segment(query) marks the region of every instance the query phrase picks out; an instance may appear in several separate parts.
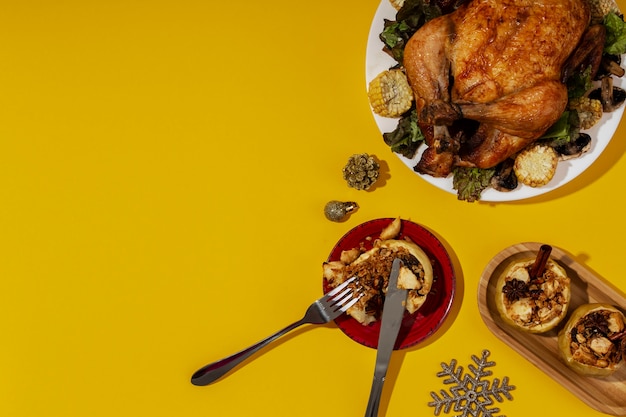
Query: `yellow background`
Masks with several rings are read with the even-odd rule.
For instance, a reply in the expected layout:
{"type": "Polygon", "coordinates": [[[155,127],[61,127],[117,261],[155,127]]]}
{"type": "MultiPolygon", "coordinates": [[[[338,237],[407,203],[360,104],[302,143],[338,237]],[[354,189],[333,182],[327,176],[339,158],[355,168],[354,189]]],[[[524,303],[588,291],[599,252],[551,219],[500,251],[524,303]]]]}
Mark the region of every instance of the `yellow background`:
{"type": "Polygon", "coordinates": [[[306,327],[296,331],[223,380],[208,387],[194,387],[188,379],[198,367],[239,350],[300,318],[309,304],[321,295],[321,264],[339,238],[355,225],[374,218],[401,216],[426,226],[440,237],[455,260],[460,288],[453,314],[444,331],[423,346],[393,355],[381,416],[432,416],[430,392],[445,388],[437,374],[441,363],[456,359],[464,367],[485,348],[491,350],[494,377],[509,376],[514,399],[498,405],[506,416],[549,415],[601,416],[497,339],[481,321],[475,297],[479,278],[488,261],[506,246],[525,241],[545,242],[562,248],[624,291],[625,132],[623,124],[599,161],[574,181],[549,195],[515,203],[465,203],[430,185],[406,168],[385,146],[368,107],[364,74],[366,39],[379,0],[295,2],[291,1],[119,1],[25,1],[0,3],[0,415],[10,417],[186,416],[363,416],[368,397],[376,352],[350,340],[333,325],[306,327]],[[340,172],[351,153],[371,153],[383,162],[383,178],[372,192],[348,189],[340,172]],[[322,212],[326,202],[333,199],[357,201],[361,208],[344,223],[328,222],[322,212]]]}

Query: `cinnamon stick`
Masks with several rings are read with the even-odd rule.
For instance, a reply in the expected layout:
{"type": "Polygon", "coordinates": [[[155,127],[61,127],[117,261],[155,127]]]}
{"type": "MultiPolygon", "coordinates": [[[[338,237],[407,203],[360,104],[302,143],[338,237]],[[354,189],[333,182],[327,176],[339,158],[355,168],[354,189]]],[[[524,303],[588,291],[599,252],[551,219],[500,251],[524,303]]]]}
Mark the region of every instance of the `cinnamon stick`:
{"type": "Polygon", "coordinates": [[[532,280],[543,275],[548,260],[552,249],[550,245],[543,244],[540,248],[536,258],[529,272],[530,278],[532,280]]]}
{"type": "Polygon", "coordinates": [[[612,341],[616,341],[625,337],[626,337],[626,330],[622,330],[621,332],[613,334],[614,335],[608,337],[612,341]]]}

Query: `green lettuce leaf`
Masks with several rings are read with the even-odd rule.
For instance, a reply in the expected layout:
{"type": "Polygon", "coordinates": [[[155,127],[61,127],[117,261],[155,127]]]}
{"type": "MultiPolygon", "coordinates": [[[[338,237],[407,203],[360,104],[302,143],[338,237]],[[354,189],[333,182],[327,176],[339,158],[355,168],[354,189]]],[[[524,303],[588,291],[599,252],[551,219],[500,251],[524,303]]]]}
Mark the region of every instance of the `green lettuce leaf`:
{"type": "Polygon", "coordinates": [[[604,51],[605,53],[613,55],[620,55],[626,53],[626,25],[622,17],[611,11],[604,19],[604,24],[607,30],[604,51]]]}
{"type": "Polygon", "coordinates": [[[417,116],[414,108],[412,108],[400,119],[396,128],[391,132],[383,133],[383,137],[384,141],[390,148],[394,152],[402,155],[409,159],[413,157],[424,140],[425,139],[423,134],[417,123],[417,116]]]}
{"type": "Polygon", "coordinates": [[[495,168],[486,169],[462,167],[456,167],[453,171],[453,187],[457,192],[457,198],[463,201],[472,202],[480,200],[481,195],[484,190],[490,187],[491,180],[495,173],[495,168]]]}

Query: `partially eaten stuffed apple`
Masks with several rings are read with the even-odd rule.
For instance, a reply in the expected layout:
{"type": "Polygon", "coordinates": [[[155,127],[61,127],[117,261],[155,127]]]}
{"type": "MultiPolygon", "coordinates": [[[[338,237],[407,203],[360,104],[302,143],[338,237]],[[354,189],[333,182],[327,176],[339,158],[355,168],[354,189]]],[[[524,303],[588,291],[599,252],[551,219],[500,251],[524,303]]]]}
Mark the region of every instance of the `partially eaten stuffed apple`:
{"type": "Polygon", "coordinates": [[[394,259],[398,258],[403,261],[398,278],[398,288],[407,289],[406,310],[412,314],[424,304],[431,289],[433,281],[433,270],[431,262],[426,254],[418,245],[411,241],[402,239],[395,239],[400,231],[400,218],[391,223],[381,234],[379,239],[375,241],[371,249],[365,250],[359,247],[346,250],[341,253],[340,260],[323,262],[323,276],[326,280],[330,288],[334,288],[353,276],[357,278],[350,286],[354,291],[363,294],[358,302],[347,310],[347,314],[363,325],[367,325],[380,319],[392,265],[394,259]]]}

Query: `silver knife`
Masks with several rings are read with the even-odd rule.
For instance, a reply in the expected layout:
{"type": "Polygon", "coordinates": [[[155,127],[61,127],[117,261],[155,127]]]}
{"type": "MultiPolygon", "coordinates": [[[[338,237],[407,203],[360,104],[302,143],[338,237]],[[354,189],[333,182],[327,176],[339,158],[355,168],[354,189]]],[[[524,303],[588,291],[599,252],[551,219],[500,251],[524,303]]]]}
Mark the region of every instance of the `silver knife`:
{"type": "Polygon", "coordinates": [[[390,358],[400,329],[404,313],[407,294],[407,290],[397,288],[398,278],[402,261],[396,257],[393,262],[386,295],[383,308],[381,328],[379,336],[374,376],[367,407],[365,417],[376,417],[378,413],[379,404],[390,358]]]}

